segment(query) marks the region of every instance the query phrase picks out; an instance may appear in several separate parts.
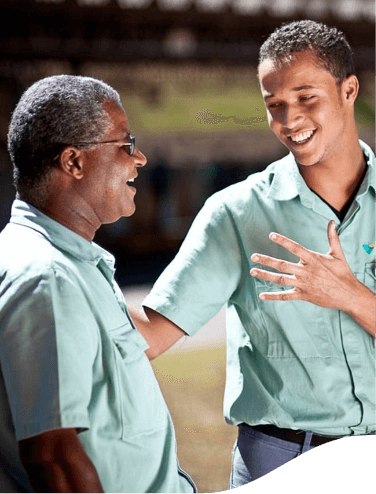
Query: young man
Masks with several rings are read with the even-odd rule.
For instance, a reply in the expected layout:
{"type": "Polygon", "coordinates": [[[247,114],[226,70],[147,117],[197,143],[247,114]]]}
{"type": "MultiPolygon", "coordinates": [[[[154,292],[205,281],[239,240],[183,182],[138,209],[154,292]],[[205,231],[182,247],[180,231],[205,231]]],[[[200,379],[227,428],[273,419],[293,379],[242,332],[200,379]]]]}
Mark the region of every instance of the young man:
{"type": "Polygon", "coordinates": [[[194,492],[192,480],[179,467],[176,457],[176,443],[171,419],[149,362],[144,352],[148,345],[135,328],[128,314],[122,294],[114,279],[114,258],[92,241],[99,226],[133,214],[135,190],[132,183],[147,159],[136,147],[118,93],[103,82],[88,77],[54,76],[37,82],[24,93],[13,114],[8,137],[9,150],[14,167],[17,198],[13,204],[10,222],[0,235],[0,492],[177,492],[194,492]]]}
{"type": "Polygon", "coordinates": [[[136,323],[149,341],[151,359],[186,333],[191,336],[227,303],[227,380],[224,409],[227,422],[239,426],[239,437],[234,451],[231,487],[237,487],[258,478],[313,447],[344,436],[372,434],[375,429],[375,357],[374,346],[375,324],[374,268],[375,214],[374,154],[368,146],[359,140],[354,118],[354,105],[358,92],[358,80],[354,73],[351,50],[344,36],[336,29],[309,20],[285,24],[269,37],[260,50],[259,79],[271,129],[291,153],[263,171],[211,197],[196,218],[177,256],[161,276],[144,303],[144,314],[140,314],[136,323]]]}

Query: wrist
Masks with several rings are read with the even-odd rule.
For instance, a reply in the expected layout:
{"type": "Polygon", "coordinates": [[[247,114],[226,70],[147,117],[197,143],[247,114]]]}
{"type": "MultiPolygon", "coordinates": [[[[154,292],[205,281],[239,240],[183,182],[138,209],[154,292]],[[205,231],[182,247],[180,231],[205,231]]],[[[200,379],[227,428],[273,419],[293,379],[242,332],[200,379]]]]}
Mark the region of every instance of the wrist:
{"type": "Polygon", "coordinates": [[[374,293],[361,282],[357,279],[356,279],[351,291],[351,295],[346,302],[345,307],[345,311],[351,316],[356,316],[360,314],[365,305],[367,307],[372,300],[374,303],[374,293]]]}
{"type": "Polygon", "coordinates": [[[345,312],[351,317],[364,329],[372,336],[375,337],[375,296],[374,292],[358,280],[357,279],[352,293],[345,308],[345,312]]]}

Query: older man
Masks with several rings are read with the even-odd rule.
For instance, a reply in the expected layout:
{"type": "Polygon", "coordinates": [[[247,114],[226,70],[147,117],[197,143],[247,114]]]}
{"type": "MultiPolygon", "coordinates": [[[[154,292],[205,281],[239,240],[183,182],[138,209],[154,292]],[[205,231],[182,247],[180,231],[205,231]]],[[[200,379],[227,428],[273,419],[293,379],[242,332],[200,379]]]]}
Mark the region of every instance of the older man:
{"type": "Polygon", "coordinates": [[[179,467],[176,457],[176,444],[172,422],[149,362],[144,352],[148,345],[135,328],[128,314],[122,294],[114,279],[114,258],[92,241],[98,227],[134,213],[135,188],[131,185],[147,159],[136,147],[118,93],[103,82],[90,78],[70,76],[55,76],[38,81],[24,93],[13,114],[8,137],[10,155],[14,166],[17,194],[10,221],[0,236],[0,488],[4,492],[104,492],[193,492],[193,482],[179,467]]]}

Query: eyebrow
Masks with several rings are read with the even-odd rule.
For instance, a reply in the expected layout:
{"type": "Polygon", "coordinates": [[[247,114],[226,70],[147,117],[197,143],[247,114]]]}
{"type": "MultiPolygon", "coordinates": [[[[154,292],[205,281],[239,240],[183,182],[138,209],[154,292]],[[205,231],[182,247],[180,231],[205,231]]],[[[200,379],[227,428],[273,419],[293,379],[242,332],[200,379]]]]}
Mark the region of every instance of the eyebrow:
{"type": "Polygon", "coordinates": [[[124,139],[124,140],[129,138],[129,135],[132,135],[132,133],[133,132],[129,131],[130,132],[124,131],[119,138],[119,140],[124,139]]]}
{"type": "Polygon", "coordinates": [[[304,86],[300,86],[293,89],[295,91],[297,91],[309,89],[315,89],[315,86],[309,85],[302,85],[304,86]]]}
{"type": "MultiPolygon", "coordinates": [[[[295,88],[293,88],[293,91],[298,92],[302,90],[312,89],[316,89],[315,86],[309,85],[302,85],[304,86],[299,86],[295,88]]],[[[270,93],[264,97],[264,100],[266,100],[274,97],[274,94],[270,93]]]]}

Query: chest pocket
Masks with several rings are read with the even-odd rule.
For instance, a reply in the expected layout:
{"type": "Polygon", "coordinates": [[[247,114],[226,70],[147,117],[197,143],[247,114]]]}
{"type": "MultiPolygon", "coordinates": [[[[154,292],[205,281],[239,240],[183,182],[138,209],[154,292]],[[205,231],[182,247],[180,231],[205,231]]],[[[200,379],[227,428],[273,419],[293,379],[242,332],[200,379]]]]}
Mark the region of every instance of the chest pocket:
{"type": "Polygon", "coordinates": [[[360,278],[363,283],[374,292],[375,292],[375,260],[366,263],[363,276],[363,280],[362,278],[360,278]]]}
{"type": "Polygon", "coordinates": [[[121,435],[123,440],[127,440],[134,436],[158,430],[167,426],[168,416],[168,411],[152,368],[148,359],[144,352],[149,347],[142,335],[129,323],[109,332],[113,343],[113,352],[118,381],[117,392],[119,401],[121,422],[121,435]]]}
{"type": "Polygon", "coordinates": [[[254,278],[258,307],[268,340],[266,345],[267,356],[271,358],[323,358],[332,356],[334,352],[327,333],[328,324],[324,318],[325,311],[321,308],[304,301],[280,301],[260,300],[259,295],[264,292],[277,292],[289,290],[293,287],[280,286],[265,280],[254,278]]]}

